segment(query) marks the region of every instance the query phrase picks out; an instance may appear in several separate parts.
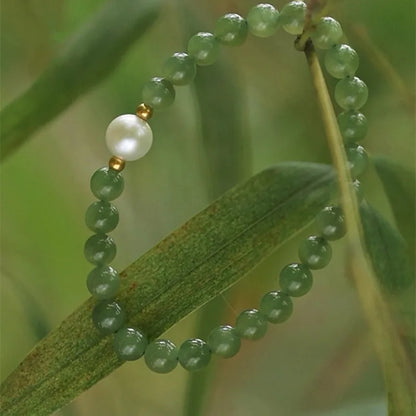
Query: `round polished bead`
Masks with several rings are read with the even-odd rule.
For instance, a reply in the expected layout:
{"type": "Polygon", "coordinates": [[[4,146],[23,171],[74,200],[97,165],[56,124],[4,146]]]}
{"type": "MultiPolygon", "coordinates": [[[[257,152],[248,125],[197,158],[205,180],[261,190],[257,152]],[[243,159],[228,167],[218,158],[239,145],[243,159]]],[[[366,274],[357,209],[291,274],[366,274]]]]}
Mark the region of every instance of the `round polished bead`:
{"type": "Polygon", "coordinates": [[[256,309],[250,309],[244,311],[239,314],[237,318],[235,327],[239,336],[243,338],[254,340],[258,340],[264,336],[267,330],[267,321],[265,317],[256,309]]]}
{"type": "Polygon", "coordinates": [[[340,207],[332,206],[327,206],[319,212],[315,219],[316,226],[319,233],[326,239],[331,241],[336,240],[341,238],[345,235],[346,231],[345,220],[342,209],[340,207]]]}
{"type": "Polygon", "coordinates": [[[206,366],[209,362],[211,358],[211,352],[209,347],[207,343],[200,339],[188,339],[182,343],[179,349],[178,356],[179,361],[183,368],[189,371],[194,371],[199,370],[206,366]]]}
{"type": "Polygon", "coordinates": [[[311,289],[313,282],[313,278],[311,273],[307,266],[297,263],[293,263],[284,267],[280,272],[279,281],[281,289],[286,293],[291,296],[296,297],[302,296],[307,293],[311,289]]]}
{"type": "Polygon", "coordinates": [[[110,266],[98,266],[89,273],[87,279],[87,286],[90,293],[97,299],[111,299],[116,295],[119,288],[120,281],[118,272],[110,266]]]}
{"type": "Polygon", "coordinates": [[[340,23],[334,19],[330,17],[322,17],[317,24],[314,32],[312,32],[311,37],[314,44],[317,48],[324,49],[328,49],[338,43],[342,36],[343,32],[340,23]]]}
{"type": "Polygon", "coordinates": [[[234,13],[229,13],[221,17],[216,21],[214,33],[218,41],[223,44],[229,46],[237,46],[242,44],[246,39],[248,32],[248,28],[247,21],[239,15],[234,13]]]}
{"type": "Polygon", "coordinates": [[[109,334],[115,332],[121,328],[124,323],[125,319],[125,314],[122,308],[117,302],[113,301],[102,301],[96,304],[92,312],[92,318],[93,322],[97,329],[104,334],[109,334]]]}
{"type": "Polygon", "coordinates": [[[323,268],[328,265],[331,259],[332,255],[332,251],[331,247],[327,241],[323,238],[318,236],[310,236],[301,242],[298,253],[301,261],[303,263],[311,269],[319,269],[323,268]]]}
{"type": "Polygon", "coordinates": [[[136,111],[136,115],[140,118],[146,121],[150,120],[152,118],[153,114],[153,108],[148,105],[144,103],[141,103],[137,106],[136,111]]]}
{"type": "Polygon", "coordinates": [[[248,30],[254,35],[263,38],[268,37],[274,34],[277,28],[278,24],[279,13],[273,5],[269,4],[259,4],[251,8],[247,16],[248,30]]]}
{"type": "Polygon", "coordinates": [[[113,343],[113,347],[119,359],[126,361],[130,361],[139,359],[144,353],[147,345],[147,338],[140,330],[133,328],[123,328],[118,330],[114,336],[113,343]]]}
{"type": "Polygon", "coordinates": [[[125,114],[114,119],[109,125],[106,132],[106,143],[109,150],[112,154],[125,160],[126,161],[133,161],[142,157],[150,150],[153,140],[152,130],[147,122],[136,115],[132,114],[125,114]]]}
{"type": "Polygon", "coordinates": [[[114,240],[110,236],[103,234],[95,234],[88,239],[85,244],[84,249],[84,254],[86,259],[91,263],[97,265],[102,265],[109,264],[114,258],[116,254],[116,246],[114,240]]]}
{"type": "Polygon", "coordinates": [[[306,4],[302,1],[292,1],[284,6],[281,11],[279,17],[279,23],[283,25],[283,29],[288,33],[294,35],[298,35],[302,33],[304,27],[307,8],[306,4]]]}
{"type": "Polygon", "coordinates": [[[121,174],[114,170],[107,167],[103,167],[98,170],[92,175],[90,183],[90,187],[92,192],[98,199],[106,201],[111,201],[115,199],[120,196],[124,188],[124,180],[121,174]]]}
{"type": "Polygon", "coordinates": [[[112,156],[109,161],[109,165],[108,163],[109,168],[118,172],[121,172],[125,167],[125,160],[121,158],[116,156],[112,156]]]}
{"type": "Polygon", "coordinates": [[[212,352],[225,358],[231,357],[238,353],[240,349],[241,344],[241,340],[236,331],[233,327],[227,325],[217,327],[212,330],[208,338],[208,345],[212,352]]]}
{"type": "Polygon", "coordinates": [[[259,308],[260,313],[265,316],[268,321],[272,323],[281,323],[287,320],[291,315],[293,311],[293,303],[290,297],[285,293],[281,291],[272,291],[265,294],[261,300],[259,308]]]}
{"type": "Polygon", "coordinates": [[[189,55],[195,59],[196,64],[202,66],[211,65],[217,60],[219,52],[219,42],[212,33],[206,32],[199,32],[190,38],[188,45],[188,51],[189,55]]]}
{"type": "Polygon", "coordinates": [[[196,65],[194,59],[185,53],[176,53],[170,57],[166,60],[162,71],[166,79],[168,79],[172,84],[177,85],[184,85],[188,84],[193,81],[196,75],[196,65]]]}
{"type": "Polygon", "coordinates": [[[167,373],[171,371],[176,368],[178,361],[178,351],[174,343],[169,340],[162,339],[151,342],[146,348],[144,357],[146,364],[148,368],[155,372],[160,373],[167,373]]]}
{"type": "Polygon", "coordinates": [[[336,45],[331,48],[326,52],[325,57],[324,63],[327,70],[329,74],[336,78],[341,79],[347,77],[353,77],[358,68],[359,64],[359,59],[358,55],[355,50],[350,47],[351,46],[344,44],[340,45],[336,45]]]}
{"type": "Polygon", "coordinates": [[[366,85],[360,78],[356,77],[351,78],[347,77],[347,78],[341,80],[336,84],[335,91],[335,99],[339,106],[346,110],[358,110],[366,103],[368,96],[368,89],[366,85]]]}
{"type": "Polygon", "coordinates": [[[143,99],[145,103],[156,109],[160,109],[165,108],[169,106],[174,102],[175,96],[175,92],[174,88],[172,84],[169,80],[162,78],[158,77],[154,77],[143,86],[142,95],[143,99]]]}
{"type": "Polygon", "coordinates": [[[86,212],[85,221],[89,229],[97,233],[106,233],[111,231],[115,229],[118,223],[119,219],[119,214],[117,208],[109,202],[105,201],[96,201],[89,206],[86,212]]]}
{"type": "Polygon", "coordinates": [[[362,175],[368,167],[369,161],[368,155],[363,146],[352,143],[346,146],[346,153],[351,174],[352,178],[356,178],[362,175]]]}
{"type": "Polygon", "coordinates": [[[351,110],[343,112],[338,115],[338,122],[340,130],[345,142],[353,142],[362,140],[366,136],[368,129],[368,123],[366,117],[362,113],[351,110]]]}

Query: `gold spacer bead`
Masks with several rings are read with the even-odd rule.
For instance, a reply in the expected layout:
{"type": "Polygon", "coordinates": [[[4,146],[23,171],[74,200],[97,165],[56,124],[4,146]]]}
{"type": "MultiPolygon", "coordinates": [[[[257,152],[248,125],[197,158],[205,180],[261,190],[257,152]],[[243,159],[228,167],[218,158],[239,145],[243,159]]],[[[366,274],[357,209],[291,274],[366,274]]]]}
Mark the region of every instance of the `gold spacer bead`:
{"type": "Polygon", "coordinates": [[[121,172],[125,167],[125,162],[123,159],[113,155],[109,161],[109,168],[110,168],[118,172],[121,172]]]}
{"type": "Polygon", "coordinates": [[[153,113],[153,109],[149,105],[142,103],[138,105],[136,109],[136,115],[142,119],[146,121],[150,119],[152,117],[153,113]]]}

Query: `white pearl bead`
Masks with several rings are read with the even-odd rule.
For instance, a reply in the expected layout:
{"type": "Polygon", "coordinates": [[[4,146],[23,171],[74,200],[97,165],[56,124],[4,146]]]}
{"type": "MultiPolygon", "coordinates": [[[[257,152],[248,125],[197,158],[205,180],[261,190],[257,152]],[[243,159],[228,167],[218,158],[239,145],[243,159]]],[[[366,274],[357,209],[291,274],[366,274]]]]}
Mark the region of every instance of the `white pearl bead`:
{"type": "Polygon", "coordinates": [[[113,155],[121,158],[127,161],[134,161],[144,156],[150,149],[152,144],[153,138],[152,130],[146,121],[133,114],[125,114],[114,119],[109,125],[106,132],[106,143],[108,148],[113,155]]]}

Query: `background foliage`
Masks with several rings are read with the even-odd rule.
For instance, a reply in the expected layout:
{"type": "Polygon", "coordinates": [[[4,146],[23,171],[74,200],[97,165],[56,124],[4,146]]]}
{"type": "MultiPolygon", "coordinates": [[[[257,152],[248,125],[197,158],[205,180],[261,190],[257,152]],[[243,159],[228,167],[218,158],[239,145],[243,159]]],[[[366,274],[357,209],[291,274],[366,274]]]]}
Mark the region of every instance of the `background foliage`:
{"type": "MultiPolygon", "coordinates": [[[[87,298],[85,276],[91,267],[83,259],[81,247],[88,234],[83,222],[84,211],[92,200],[88,187],[89,175],[109,158],[102,137],[107,124],[116,115],[132,111],[140,98],[141,85],[158,71],[167,56],[184,48],[186,35],[195,30],[211,30],[216,17],[233,10],[244,15],[255,1],[180,1],[163,2],[158,20],[130,49],[114,72],[93,90],[81,98],[4,162],[1,168],[2,212],[1,379],[10,373],[38,340],[87,298]]],[[[310,295],[296,301],[295,314],[289,322],[269,331],[264,340],[257,343],[245,343],[240,354],[232,360],[221,362],[214,380],[207,414],[262,415],[287,414],[299,415],[310,414],[380,414],[384,406],[382,381],[355,293],[348,280],[348,260],[344,257],[343,242],[334,244],[334,260],[328,268],[316,274],[315,285],[310,295]]],[[[244,134],[244,166],[240,173],[240,180],[280,161],[297,160],[328,162],[329,157],[304,55],[294,51],[292,37],[280,30],[273,38],[264,40],[251,37],[242,48],[223,49],[221,65],[232,71],[234,92],[239,95],[238,116],[228,118],[228,129],[244,134]]],[[[126,171],[127,190],[117,204],[122,214],[120,225],[114,233],[119,249],[115,265],[121,269],[210,202],[219,189],[213,189],[211,170],[202,140],[197,95],[193,89],[185,87],[177,90],[177,100],[170,110],[159,113],[152,121],[155,143],[151,153],[126,171]]],[[[364,110],[370,122],[370,130],[365,145],[370,153],[388,156],[404,168],[413,166],[415,125],[407,96],[393,85],[369,50],[359,27],[364,26],[372,43],[380,48],[406,85],[406,91],[414,91],[414,6],[407,0],[401,2],[349,0],[333,2],[332,15],[340,21],[351,43],[360,55],[359,75],[369,86],[370,98],[364,110]]],[[[101,8],[103,1],[29,1],[24,3],[2,0],[2,96],[4,105],[24,91],[66,44],[68,38],[101,8]]],[[[180,369],[166,376],[152,375],[141,361],[122,367],[78,398],[59,415],[126,414],[166,415],[181,413],[188,374],[180,369]]],[[[233,293],[225,292],[220,302],[227,304],[228,322],[234,322],[235,311],[257,305],[260,294],[274,287],[279,268],[296,259],[297,239],[278,251],[241,282],[233,293]]],[[[393,216],[374,170],[370,169],[363,180],[366,197],[394,223],[393,216]]],[[[219,102],[227,101],[227,78],[220,84],[213,67],[203,71],[201,89],[217,90],[219,102]]],[[[178,343],[186,337],[197,335],[194,313],[166,334],[178,343]]],[[[222,172],[223,179],[230,187],[228,172],[222,172]]]]}

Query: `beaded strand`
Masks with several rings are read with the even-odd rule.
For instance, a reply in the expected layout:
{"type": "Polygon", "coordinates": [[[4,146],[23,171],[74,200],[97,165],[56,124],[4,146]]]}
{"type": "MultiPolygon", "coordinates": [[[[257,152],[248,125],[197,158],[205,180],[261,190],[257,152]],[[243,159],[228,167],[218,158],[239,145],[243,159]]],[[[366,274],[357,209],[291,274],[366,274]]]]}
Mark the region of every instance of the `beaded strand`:
{"type": "MultiPolygon", "coordinates": [[[[212,353],[228,359],[238,353],[242,339],[257,340],[265,335],[269,323],[274,324],[285,322],[293,312],[292,297],[304,296],[311,289],[313,282],[312,270],[324,268],[331,261],[332,251],[329,241],[340,239],[346,232],[342,209],[337,206],[327,206],[316,216],[315,223],[317,234],[309,236],[300,243],[298,254],[300,261],[289,264],[282,269],[279,276],[280,290],[273,290],[263,296],[257,309],[247,309],[237,316],[234,326],[224,325],[214,328],[206,341],[195,338],[185,340],[178,349],[171,340],[159,339],[149,343],[142,330],[126,326],[126,313],[118,302],[114,300],[119,288],[120,281],[118,272],[109,265],[116,256],[116,245],[112,237],[107,234],[116,228],[119,220],[118,210],[111,202],[122,194],[124,187],[124,180],[121,174],[126,162],[140,159],[150,150],[153,140],[152,131],[148,123],[154,111],[171,105],[175,98],[175,86],[188,85],[195,78],[198,66],[211,65],[217,60],[220,46],[237,46],[244,42],[249,32],[256,37],[268,37],[273,35],[280,25],[289,34],[298,35],[302,34],[306,16],[307,6],[303,1],[292,1],[284,6],[280,12],[271,4],[259,4],[250,10],[246,19],[234,13],[225,14],[216,21],[213,33],[200,32],[191,37],[186,52],[175,53],[165,61],[162,70],[163,77],[154,77],[144,85],[142,92],[143,103],[138,106],[135,114],[120,115],[111,122],[106,131],[106,143],[112,155],[108,167],[101,168],[92,175],[90,183],[91,191],[98,200],[90,205],[86,211],[85,222],[89,229],[95,233],[85,242],[84,253],[87,260],[96,266],[87,276],[87,287],[92,296],[98,301],[92,311],[92,319],[95,326],[102,334],[113,334],[113,346],[118,358],[124,361],[135,360],[143,356],[148,367],[156,373],[167,373],[173,370],[179,362],[186,370],[193,371],[201,369],[209,363],[212,353]]],[[[364,173],[368,164],[368,157],[364,148],[356,143],[364,138],[367,132],[367,120],[359,110],[368,99],[368,89],[364,82],[355,76],[359,63],[358,55],[349,45],[340,43],[343,33],[341,25],[332,17],[323,17],[317,22],[311,35],[312,42],[319,49],[325,50],[324,63],[327,72],[338,81],[335,88],[335,101],[344,111],[338,115],[339,128],[344,140],[350,170],[359,199],[362,198],[358,177],[364,173]]]]}

